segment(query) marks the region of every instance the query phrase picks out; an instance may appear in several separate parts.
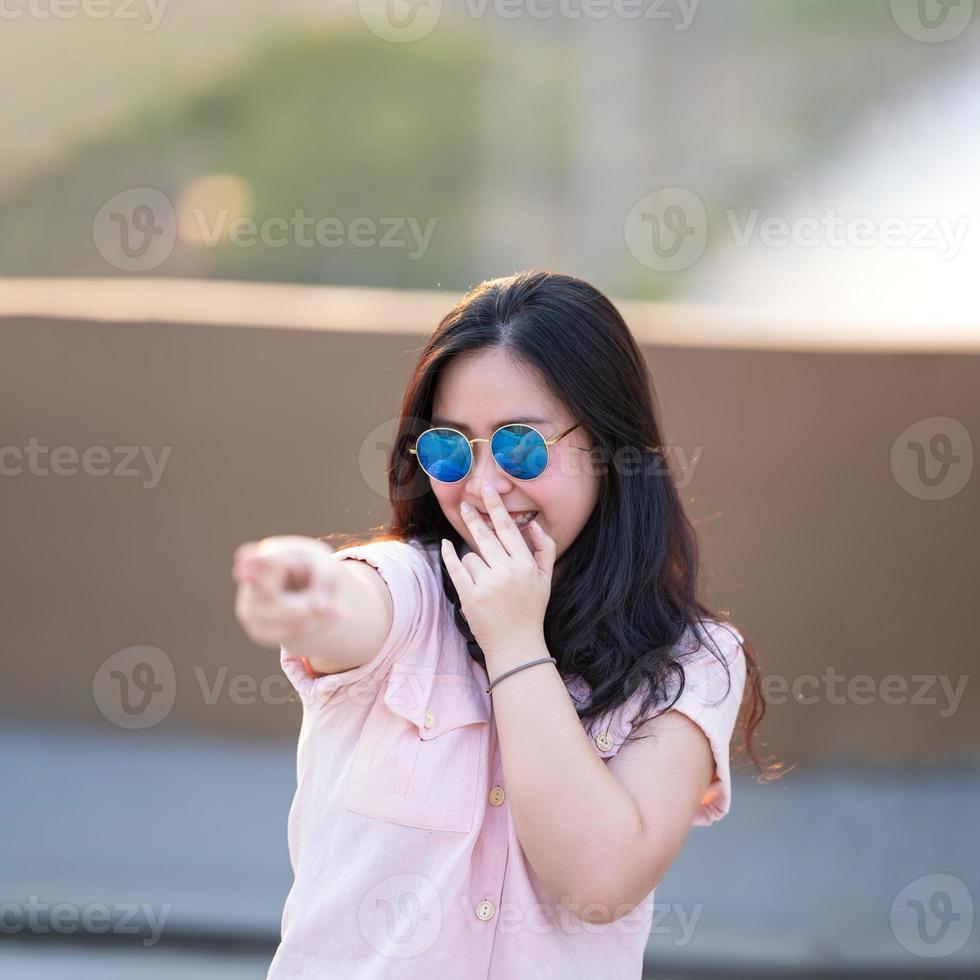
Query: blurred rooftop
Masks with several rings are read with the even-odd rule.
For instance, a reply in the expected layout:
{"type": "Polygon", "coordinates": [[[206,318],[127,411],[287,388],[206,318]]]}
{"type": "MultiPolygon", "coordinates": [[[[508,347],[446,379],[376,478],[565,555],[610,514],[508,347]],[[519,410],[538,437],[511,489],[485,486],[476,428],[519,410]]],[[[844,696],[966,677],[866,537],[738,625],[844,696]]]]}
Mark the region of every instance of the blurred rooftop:
{"type": "MultiPolygon", "coordinates": [[[[461,293],[431,290],[410,290],[191,279],[147,278],[27,278],[0,278],[0,318],[50,318],[111,323],[168,323],[375,334],[428,335],[461,293]]],[[[852,319],[748,309],[730,305],[613,299],[639,343],[651,346],[813,352],[902,352],[980,353],[980,303],[973,321],[897,323],[887,320],[852,319]]]]}

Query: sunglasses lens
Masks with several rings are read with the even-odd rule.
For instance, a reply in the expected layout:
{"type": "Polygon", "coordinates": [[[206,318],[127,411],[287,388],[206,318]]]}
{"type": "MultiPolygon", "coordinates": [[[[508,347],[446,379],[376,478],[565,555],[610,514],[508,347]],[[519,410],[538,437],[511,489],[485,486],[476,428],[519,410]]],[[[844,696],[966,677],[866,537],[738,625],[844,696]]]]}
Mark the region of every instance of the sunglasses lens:
{"type": "Polygon", "coordinates": [[[469,471],[471,459],[470,446],[458,432],[446,429],[432,429],[425,432],[419,437],[416,447],[417,458],[424,471],[432,478],[440,482],[455,483],[462,479],[469,471]]]}
{"type": "Polygon", "coordinates": [[[517,479],[526,480],[535,479],[543,473],[548,463],[548,453],[547,446],[542,435],[534,429],[522,424],[514,424],[503,427],[494,433],[491,444],[492,453],[498,464],[508,473],[517,479]]]}

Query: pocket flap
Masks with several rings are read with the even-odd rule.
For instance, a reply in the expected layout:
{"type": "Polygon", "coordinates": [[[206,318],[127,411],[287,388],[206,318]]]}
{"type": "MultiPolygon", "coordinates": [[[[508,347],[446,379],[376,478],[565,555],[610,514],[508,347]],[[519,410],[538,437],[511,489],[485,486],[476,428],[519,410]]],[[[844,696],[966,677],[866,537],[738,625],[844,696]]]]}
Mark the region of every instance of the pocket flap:
{"type": "Polygon", "coordinates": [[[421,738],[427,740],[453,729],[470,724],[490,722],[489,697],[471,677],[459,674],[433,673],[408,669],[395,669],[403,665],[395,664],[390,673],[384,695],[385,703],[391,711],[416,725],[421,738]]]}

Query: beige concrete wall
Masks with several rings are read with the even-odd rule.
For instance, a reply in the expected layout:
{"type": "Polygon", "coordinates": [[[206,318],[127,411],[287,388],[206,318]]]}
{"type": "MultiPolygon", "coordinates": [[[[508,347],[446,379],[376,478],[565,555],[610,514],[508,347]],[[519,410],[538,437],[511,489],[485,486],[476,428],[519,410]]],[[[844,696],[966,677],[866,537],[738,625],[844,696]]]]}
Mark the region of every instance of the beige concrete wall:
{"type": "MultiPolygon", "coordinates": [[[[209,309],[208,322],[153,323],[146,309],[114,323],[71,305],[52,318],[4,307],[0,286],[2,446],[15,448],[2,462],[24,472],[0,477],[4,530],[1,708],[8,712],[107,726],[92,685],[107,657],[134,644],[158,647],[173,664],[177,693],[163,726],[207,733],[287,737],[295,733],[300,707],[284,701],[277,653],[251,644],[234,621],[230,557],[239,542],[271,534],[362,530],[388,519],[375,427],[393,419],[433,310],[448,308],[452,298],[427,296],[423,313],[407,298],[377,309],[352,331],[325,312],[322,326],[239,326],[209,309]],[[139,475],[31,474],[25,452],[33,440],[42,447],[105,448],[114,469],[132,446],[169,454],[156,487],[144,456],[128,463],[139,475]],[[266,682],[269,696],[252,695],[248,685],[266,682]]],[[[967,353],[780,350],[775,340],[728,335],[725,345],[685,346],[682,329],[658,344],[677,320],[633,307],[635,328],[653,373],[669,444],[699,458],[683,496],[701,531],[709,595],[755,642],[766,673],[792,680],[812,674],[803,704],[774,690],[763,731],[770,749],[784,759],[939,763],[978,755],[980,720],[976,679],[970,676],[980,650],[976,596],[980,573],[980,514],[976,474],[949,500],[923,500],[889,460],[895,438],[918,419],[952,416],[974,437],[980,430],[980,355],[967,353]],[[953,686],[968,678],[956,711],[938,676],[953,686]],[[858,674],[871,675],[872,693],[847,693],[858,674]],[[898,674],[883,696],[879,683],[898,674]],[[843,678],[830,687],[828,667],[843,678]]],[[[329,291],[316,292],[329,312],[329,291]]]]}

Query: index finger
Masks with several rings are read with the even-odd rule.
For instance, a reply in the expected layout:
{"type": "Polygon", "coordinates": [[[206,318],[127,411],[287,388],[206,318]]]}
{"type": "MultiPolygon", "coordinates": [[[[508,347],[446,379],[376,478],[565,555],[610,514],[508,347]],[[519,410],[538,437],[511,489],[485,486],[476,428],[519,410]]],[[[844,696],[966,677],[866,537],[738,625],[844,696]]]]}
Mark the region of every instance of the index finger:
{"type": "Polygon", "coordinates": [[[487,506],[501,545],[511,557],[518,557],[530,551],[521,533],[495,488],[490,483],[484,483],[482,490],[482,494],[487,506]]]}

